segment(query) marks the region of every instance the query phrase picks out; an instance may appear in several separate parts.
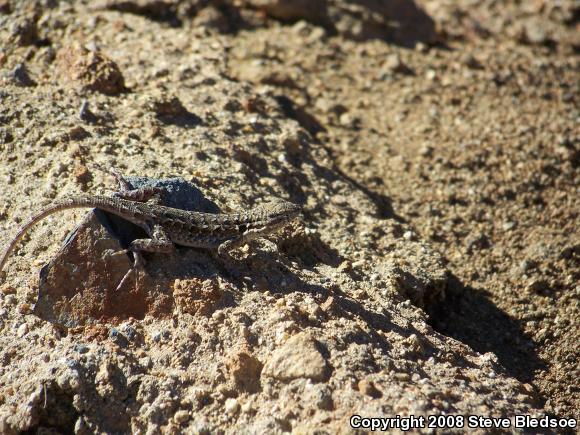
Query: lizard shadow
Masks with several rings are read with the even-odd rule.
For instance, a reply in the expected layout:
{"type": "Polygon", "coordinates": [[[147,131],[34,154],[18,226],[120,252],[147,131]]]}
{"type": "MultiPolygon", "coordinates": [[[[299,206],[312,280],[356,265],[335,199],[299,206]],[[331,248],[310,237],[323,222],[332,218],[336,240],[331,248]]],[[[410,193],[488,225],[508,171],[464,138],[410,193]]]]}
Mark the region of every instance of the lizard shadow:
{"type": "MultiPolygon", "coordinates": [[[[417,338],[424,336],[424,331],[419,330],[412,323],[402,326],[394,320],[389,311],[380,309],[383,296],[377,293],[369,296],[373,301],[357,298],[341,290],[342,285],[330,281],[324,276],[309,273],[305,274],[303,264],[295,265],[302,260],[286,251],[280,259],[265,252],[258,251],[244,261],[243,272],[250,289],[265,292],[275,296],[285,296],[292,306],[299,307],[304,299],[314,300],[318,308],[314,311],[314,315],[298,308],[291,308],[292,319],[301,330],[309,328],[325,328],[327,323],[341,319],[348,319],[358,326],[341,328],[340,346],[347,347],[351,344],[368,345],[379,348],[386,353],[393,347],[389,337],[398,336],[403,340],[413,336],[413,340],[421,340],[421,347],[407,351],[415,358],[428,359],[440,354],[440,344],[417,338]]],[[[474,367],[471,362],[457,352],[449,356],[461,367],[474,367]]],[[[223,302],[222,307],[238,305],[234,296],[223,302]]]]}
{"type": "MultiPolygon", "coordinates": [[[[305,187],[313,187],[309,177],[304,168],[311,168],[317,180],[326,184],[324,191],[331,198],[344,197],[349,198],[341,206],[345,211],[353,214],[360,213],[361,208],[356,199],[352,197],[352,191],[358,192],[363,195],[361,199],[368,200],[370,211],[377,219],[394,219],[402,224],[405,220],[395,212],[389,197],[371,189],[347,174],[339,167],[335,154],[331,148],[305,131],[300,131],[290,146],[286,146],[286,152],[288,161],[295,169],[283,167],[274,173],[266,175],[276,179],[278,185],[285,189],[296,202],[305,204],[308,198],[305,187]],[[317,147],[311,147],[312,142],[317,147]],[[315,155],[314,149],[319,150],[315,155]],[[318,154],[324,152],[324,156],[318,154]],[[344,187],[349,186],[352,190],[344,187]]],[[[311,215],[318,214],[318,219],[324,219],[332,217],[325,209],[325,201],[318,201],[318,203],[310,209],[311,215]]]]}

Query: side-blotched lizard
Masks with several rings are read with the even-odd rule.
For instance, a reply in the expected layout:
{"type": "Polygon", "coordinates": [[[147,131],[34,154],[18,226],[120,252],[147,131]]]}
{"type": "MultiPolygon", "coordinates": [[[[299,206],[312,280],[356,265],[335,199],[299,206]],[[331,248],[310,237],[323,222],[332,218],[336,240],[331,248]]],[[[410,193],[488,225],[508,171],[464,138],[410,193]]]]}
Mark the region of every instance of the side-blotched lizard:
{"type": "Polygon", "coordinates": [[[118,216],[143,228],[150,238],[133,240],[127,249],[118,253],[132,252],[134,259],[134,265],[125,275],[117,287],[121,287],[131,272],[143,270],[144,263],[142,252],[170,253],[175,249],[175,244],[188,247],[201,248],[216,251],[221,256],[253,239],[273,233],[298,217],[301,210],[298,205],[282,200],[277,200],[250,210],[237,213],[214,214],[183,210],[159,205],[159,199],[164,190],[156,187],[146,187],[130,191],[131,185],[117,171],[109,170],[117,179],[122,190],[111,197],[96,195],[74,195],[57,200],[23,224],[0,256],[0,274],[10,254],[28,230],[39,221],[52,214],[64,210],[78,208],[95,208],[118,216]]]}

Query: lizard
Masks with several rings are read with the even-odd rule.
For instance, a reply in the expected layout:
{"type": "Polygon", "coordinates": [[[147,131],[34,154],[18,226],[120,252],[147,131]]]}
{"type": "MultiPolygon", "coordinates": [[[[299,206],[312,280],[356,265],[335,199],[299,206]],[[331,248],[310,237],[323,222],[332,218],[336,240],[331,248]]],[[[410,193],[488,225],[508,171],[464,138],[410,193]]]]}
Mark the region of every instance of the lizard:
{"type": "Polygon", "coordinates": [[[85,194],[74,194],[54,201],[41,211],[33,216],[22,225],[0,256],[0,276],[10,254],[31,227],[48,216],[64,210],[83,208],[94,208],[113,214],[143,228],[150,238],[134,239],[127,248],[113,254],[132,252],[134,261],[133,265],[127,272],[117,286],[118,291],[132,272],[142,272],[144,268],[143,252],[170,253],[175,249],[175,245],[204,249],[217,252],[219,256],[226,256],[230,250],[237,248],[254,239],[273,233],[297,218],[302,210],[300,206],[281,199],[275,200],[250,210],[236,213],[222,213],[218,214],[188,211],[159,204],[164,189],[157,187],[144,187],[133,190],[131,185],[123,176],[113,169],[107,169],[117,180],[121,186],[121,190],[112,196],[85,194]]]}

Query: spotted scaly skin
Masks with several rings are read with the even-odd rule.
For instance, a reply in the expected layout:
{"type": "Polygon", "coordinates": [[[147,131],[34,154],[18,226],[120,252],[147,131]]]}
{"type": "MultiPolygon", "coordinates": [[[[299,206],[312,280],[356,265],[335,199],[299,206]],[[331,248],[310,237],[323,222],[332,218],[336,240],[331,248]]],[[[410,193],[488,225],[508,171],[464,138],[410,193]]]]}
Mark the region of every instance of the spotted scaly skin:
{"type": "Polygon", "coordinates": [[[149,187],[140,190],[132,191],[124,195],[134,199],[123,199],[120,194],[112,197],[96,195],[74,195],[57,200],[22,225],[0,256],[0,274],[8,257],[28,230],[45,217],[64,210],[82,208],[93,208],[114,214],[143,228],[151,239],[135,239],[126,251],[133,252],[135,259],[134,269],[129,270],[117,288],[123,284],[130,272],[143,266],[142,251],[168,253],[174,250],[174,245],[215,250],[221,255],[225,255],[231,250],[251,240],[274,232],[298,217],[300,212],[300,206],[282,200],[278,200],[251,210],[237,213],[214,214],[182,210],[164,206],[154,203],[144,202],[160,192],[149,187]]]}

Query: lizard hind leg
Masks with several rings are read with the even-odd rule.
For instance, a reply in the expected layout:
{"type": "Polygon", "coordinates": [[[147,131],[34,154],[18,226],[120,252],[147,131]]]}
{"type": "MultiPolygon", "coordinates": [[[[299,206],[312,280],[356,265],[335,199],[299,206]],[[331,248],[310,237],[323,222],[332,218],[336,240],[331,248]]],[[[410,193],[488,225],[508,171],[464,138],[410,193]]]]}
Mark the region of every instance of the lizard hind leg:
{"type": "Polygon", "coordinates": [[[119,251],[116,254],[132,252],[134,257],[134,263],[133,268],[129,269],[116,288],[117,291],[122,287],[128,278],[132,273],[136,273],[136,279],[145,274],[145,260],[141,252],[168,253],[173,252],[175,248],[171,240],[167,235],[163,227],[159,225],[154,225],[151,231],[151,239],[137,239],[132,242],[127,250],[119,251]]]}
{"type": "MultiPolygon", "coordinates": [[[[115,292],[119,291],[123,287],[125,283],[132,274],[135,274],[135,285],[138,286],[139,276],[145,273],[144,265],[145,267],[145,261],[140,251],[133,251],[134,261],[133,265],[125,274],[115,289],[115,292]]],[[[128,251],[127,249],[122,251],[118,251],[116,254],[124,253],[128,251]]]]}

